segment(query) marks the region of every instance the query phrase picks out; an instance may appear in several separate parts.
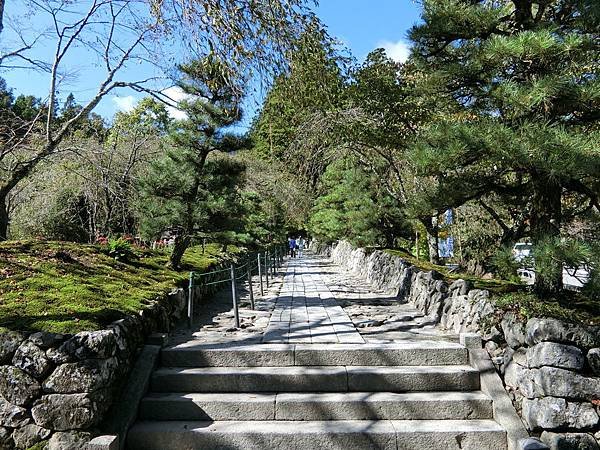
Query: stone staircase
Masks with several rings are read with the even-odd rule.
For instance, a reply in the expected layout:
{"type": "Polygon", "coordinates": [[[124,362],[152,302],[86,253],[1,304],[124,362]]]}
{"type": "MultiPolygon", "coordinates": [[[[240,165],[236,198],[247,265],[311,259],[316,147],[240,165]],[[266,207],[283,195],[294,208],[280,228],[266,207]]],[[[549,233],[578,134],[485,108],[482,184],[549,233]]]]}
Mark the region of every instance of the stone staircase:
{"type": "Polygon", "coordinates": [[[419,341],[390,344],[255,344],[251,345],[207,344],[194,340],[162,350],[162,364],[153,375],[149,392],[140,405],[139,421],[128,431],[127,446],[128,450],[255,449],[399,449],[403,450],[430,449],[505,450],[507,446],[506,432],[493,419],[492,399],[480,392],[480,373],[469,365],[467,349],[456,343],[437,341],[419,341]]]}

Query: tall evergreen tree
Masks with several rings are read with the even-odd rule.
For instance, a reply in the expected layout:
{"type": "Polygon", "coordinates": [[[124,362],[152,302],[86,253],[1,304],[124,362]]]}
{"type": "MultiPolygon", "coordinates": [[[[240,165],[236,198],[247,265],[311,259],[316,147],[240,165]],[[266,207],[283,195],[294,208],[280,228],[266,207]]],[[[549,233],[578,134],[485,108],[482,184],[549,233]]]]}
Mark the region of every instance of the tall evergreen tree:
{"type": "MultiPolygon", "coordinates": [[[[526,211],[530,235],[538,248],[560,236],[561,228],[566,221],[593,208],[599,209],[600,177],[600,137],[598,130],[600,103],[600,4],[594,0],[424,0],[423,24],[415,26],[411,32],[417,63],[438,82],[437,94],[455,105],[456,113],[430,126],[413,150],[412,159],[419,174],[436,180],[435,188],[426,193],[426,200],[435,208],[457,206],[469,200],[497,194],[507,202],[516,202],[526,211]]],[[[562,289],[562,277],[560,269],[549,274],[539,272],[535,282],[538,294],[551,295],[562,289]]]]}
{"type": "Polygon", "coordinates": [[[345,67],[348,61],[339,53],[335,42],[316,24],[304,33],[296,43],[295,49],[290,55],[289,69],[278,77],[267,95],[260,114],[254,124],[251,133],[256,153],[266,159],[277,159],[284,162],[291,172],[305,176],[307,182],[314,186],[329,160],[323,157],[323,151],[329,144],[326,135],[320,135],[318,140],[305,139],[300,131],[313,117],[340,107],[344,93],[345,67]]]}
{"type": "Polygon", "coordinates": [[[328,166],[322,178],[324,194],[317,198],[309,224],[310,232],[316,237],[326,242],[334,241],[342,237],[359,246],[379,246],[394,247],[396,237],[401,236],[406,229],[406,222],[397,201],[384,190],[376,175],[366,171],[352,158],[338,159],[328,166]]]}

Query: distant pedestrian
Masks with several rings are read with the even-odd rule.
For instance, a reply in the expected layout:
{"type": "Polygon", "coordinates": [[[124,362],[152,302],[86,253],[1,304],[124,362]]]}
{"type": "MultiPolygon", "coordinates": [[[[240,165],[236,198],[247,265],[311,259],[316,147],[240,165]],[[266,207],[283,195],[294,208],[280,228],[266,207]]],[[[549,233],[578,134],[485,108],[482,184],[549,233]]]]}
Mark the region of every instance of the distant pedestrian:
{"type": "Polygon", "coordinates": [[[301,257],[303,256],[303,252],[305,248],[306,242],[302,236],[300,236],[297,242],[298,248],[298,256],[301,257]]]}
{"type": "Polygon", "coordinates": [[[289,239],[289,243],[290,257],[295,258],[296,256],[296,250],[297,244],[295,238],[294,239],[293,237],[289,239]]]}

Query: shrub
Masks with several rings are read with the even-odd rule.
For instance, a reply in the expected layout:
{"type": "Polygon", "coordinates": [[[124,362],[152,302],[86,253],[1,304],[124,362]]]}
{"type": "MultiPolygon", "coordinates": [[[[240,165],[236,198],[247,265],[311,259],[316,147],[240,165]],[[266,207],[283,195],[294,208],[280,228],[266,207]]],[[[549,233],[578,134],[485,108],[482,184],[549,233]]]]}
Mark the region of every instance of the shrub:
{"type": "Polygon", "coordinates": [[[108,244],[108,254],[116,260],[125,262],[131,260],[135,255],[132,248],[130,243],[126,239],[122,238],[115,239],[109,239],[108,244]]]}
{"type": "Polygon", "coordinates": [[[522,265],[515,259],[511,248],[507,247],[502,247],[491,257],[491,264],[496,274],[500,277],[507,280],[516,282],[520,281],[517,271],[522,265]]]}

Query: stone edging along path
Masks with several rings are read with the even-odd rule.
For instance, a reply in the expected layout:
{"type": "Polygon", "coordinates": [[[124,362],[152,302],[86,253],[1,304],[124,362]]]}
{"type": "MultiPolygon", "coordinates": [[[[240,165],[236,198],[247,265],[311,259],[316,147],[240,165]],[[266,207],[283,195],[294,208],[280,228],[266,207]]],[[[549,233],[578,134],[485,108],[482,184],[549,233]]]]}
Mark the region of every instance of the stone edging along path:
{"type": "Polygon", "coordinates": [[[439,327],[459,333],[476,332],[482,335],[485,346],[517,410],[528,429],[553,449],[570,449],[600,450],[600,327],[590,327],[562,322],[555,319],[533,318],[523,323],[512,313],[508,313],[490,330],[483,329],[484,318],[498,314],[488,291],[471,288],[468,282],[461,279],[449,284],[436,272],[421,271],[399,257],[380,251],[368,252],[342,241],[331,247],[321,247],[319,252],[329,254],[333,261],[362,278],[377,289],[390,292],[401,302],[408,302],[435,321],[439,327]]]}
{"type": "Polygon", "coordinates": [[[183,316],[187,300],[185,290],[178,289],[156,301],[151,307],[113,323],[103,330],[78,333],[74,336],[45,332],[27,333],[15,331],[0,333],[0,450],[26,449],[42,441],[48,441],[48,450],[82,449],[93,436],[98,434],[97,430],[128,372],[132,366],[147,335],[154,331],[169,331],[175,322],[183,316]]]}

